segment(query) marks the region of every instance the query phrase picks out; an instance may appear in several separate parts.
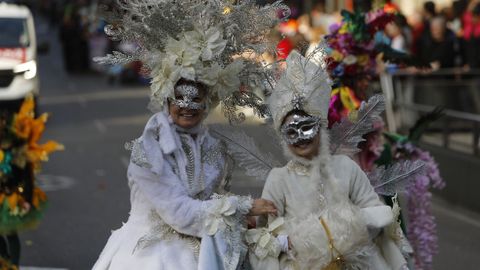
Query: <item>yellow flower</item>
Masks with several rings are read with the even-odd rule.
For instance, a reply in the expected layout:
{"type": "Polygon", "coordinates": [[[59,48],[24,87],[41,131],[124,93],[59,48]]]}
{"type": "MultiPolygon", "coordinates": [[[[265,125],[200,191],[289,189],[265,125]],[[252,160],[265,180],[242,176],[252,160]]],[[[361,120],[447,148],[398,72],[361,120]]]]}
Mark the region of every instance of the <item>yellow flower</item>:
{"type": "Polygon", "coordinates": [[[230,14],[232,10],[232,8],[227,6],[227,7],[224,8],[223,14],[226,15],[230,14]]]}
{"type": "Polygon", "coordinates": [[[34,171],[37,172],[40,170],[40,163],[46,161],[48,161],[48,157],[51,152],[57,151],[64,150],[64,146],[54,141],[49,141],[44,144],[40,145],[36,144],[29,145],[27,152],[27,160],[33,164],[34,171]]]}
{"type": "Polygon", "coordinates": [[[0,149],[0,163],[3,162],[5,156],[4,151],[0,149]]]}
{"type": "Polygon", "coordinates": [[[368,64],[369,60],[369,56],[367,54],[363,54],[358,56],[357,57],[357,61],[359,65],[364,66],[368,64]]]}
{"type": "Polygon", "coordinates": [[[340,28],[338,33],[341,34],[343,34],[348,33],[348,29],[349,25],[348,23],[344,23],[341,28],[340,28]]]}
{"type": "Polygon", "coordinates": [[[330,56],[337,62],[341,62],[342,61],[344,57],[343,58],[343,54],[336,50],[334,50],[332,51],[330,56]]]}
{"type": "Polygon", "coordinates": [[[7,201],[11,212],[13,212],[17,206],[20,199],[19,195],[17,193],[13,193],[7,197],[7,201]]]}
{"type": "Polygon", "coordinates": [[[18,113],[14,117],[13,130],[18,137],[27,141],[23,152],[16,156],[16,161],[21,165],[25,163],[25,161],[32,163],[35,172],[38,172],[40,168],[40,162],[48,160],[48,156],[51,152],[65,149],[62,145],[54,141],[49,141],[43,145],[38,143],[45,129],[45,124],[48,119],[48,114],[45,113],[35,119],[34,114],[35,103],[32,95],[28,95],[25,99],[18,113]]]}
{"type": "Polygon", "coordinates": [[[19,137],[26,140],[29,136],[31,131],[31,125],[34,118],[34,109],[35,105],[33,95],[28,95],[25,99],[21,106],[19,112],[14,116],[13,129],[14,133],[19,137]]]}
{"type": "Polygon", "coordinates": [[[38,209],[40,208],[40,204],[46,201],[47,199],[47,197],[43,190],[37,187],[35,187],[32,198],[32,203],[35,208],[38,209]]]}

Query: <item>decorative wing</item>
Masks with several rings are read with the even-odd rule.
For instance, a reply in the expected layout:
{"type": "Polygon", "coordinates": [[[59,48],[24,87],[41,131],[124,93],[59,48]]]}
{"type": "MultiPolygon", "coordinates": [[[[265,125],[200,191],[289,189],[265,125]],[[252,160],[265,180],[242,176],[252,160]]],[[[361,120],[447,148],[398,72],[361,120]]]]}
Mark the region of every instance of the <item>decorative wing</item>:
{"type": "Polygon", "coordinates": [[[416,176],[420,175],[425,173],[426,167],[425,162],[418,160],[413,161],[407,160],[397,162],[387,168],[383,166],[378,167],[372,172],[368,174],[370,180],[372,185],[377,193],[381,195],[392,196],[396,193],[400,193],[405,192],[406,187],[411,183],[416,176]]]}
{"type": "Polygon", "coordinates": [[[364,135],[374,130],[374,124],[376,121],[381,119],[381,115],[385,108],[385,101],[383,95],[375,95],[368,100],[368,102],[363,102],[356,116],[356,120],[353,121],[346,117],[332,127],[330,131],[331,143],[331,150],[332,154],[339,154],[352,155],[360,151],[357,146],[360,142],[364,141],[363,135],[364,135]]]}
{"type": "Polygon", "coordinates": [[[227,145],[229,154],[232,156],[236,163],[246,171],[246,175],[253,177],[261,181],[265,181],[269,173],[272,168],[282,166],[282,162],[274,157],[271,153],[261,151],[255,143],[254,139],[246,134],[244,131],[234,128],[231,126],[212,125],[210,128],[212,135],[225,141],[227,145]]]}

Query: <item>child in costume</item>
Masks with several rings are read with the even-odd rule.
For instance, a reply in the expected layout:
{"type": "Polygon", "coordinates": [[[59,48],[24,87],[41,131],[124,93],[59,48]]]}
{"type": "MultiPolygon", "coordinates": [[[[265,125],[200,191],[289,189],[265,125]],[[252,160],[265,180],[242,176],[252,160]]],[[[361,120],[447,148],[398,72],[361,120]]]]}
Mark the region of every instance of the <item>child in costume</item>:
{"type": "Polygon", "coordinates": [[[382,203],[366,176],[356,163],[346,156],[330,154],[327,120],[331,89],[330,80],[324,68],[307,59],[294,50],[286,60],[286,70],[276,86],[268,101],[273,118],[275,130],[279,132],[286,147],[285,151],[290,160],[286,166],[274,169],[269,173],[261,198],[273,201],[278,211],[278,217],[271,216],[259,219],[259,225],[266,227],[249,230],[247,234],[247,241],[251,246],[250,260],[254,269],[270,270],[285,269],[368,269],[389,270],[407,269],[406,261],[393,239],[400,236],[392,209],[382,203]]]}

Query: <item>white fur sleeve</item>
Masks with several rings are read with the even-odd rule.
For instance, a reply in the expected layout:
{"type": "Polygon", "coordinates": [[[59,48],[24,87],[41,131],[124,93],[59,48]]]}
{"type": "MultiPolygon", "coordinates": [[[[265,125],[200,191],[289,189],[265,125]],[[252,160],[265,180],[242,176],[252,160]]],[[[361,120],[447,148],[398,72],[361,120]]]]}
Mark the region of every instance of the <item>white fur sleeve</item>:
{"type": "Polygon", "coordinates": [[[366,175],[358,165],[354,161],[347,157],[345,157],[347,164],[345,165],[351,168],[351,175],[349,189],[349,195],[352,202],[357,206],[361,208],[384,205],[379,198],[378,194],[374,190],[369,180],[366,175]]]}
{"type": "Polygon", "coordinates": [[[178,178],[173,172],[168,162],[164,162],[161,174],[155,174],[148,169],[140,167],[132,163],[130,165],[128,171],[129,180],[138,185],[140,190],[151,203],[164,222],[169,225],[178,232],[183,234],[201,237],[206,234],[211,235],[215,234],[219,230],[226,229],[238,224],[249,211],[252,203],[250,197],[234,196],[222,196],[218,195],[209,200],[203,201],[194,199],[190,197],[178,178]]]}

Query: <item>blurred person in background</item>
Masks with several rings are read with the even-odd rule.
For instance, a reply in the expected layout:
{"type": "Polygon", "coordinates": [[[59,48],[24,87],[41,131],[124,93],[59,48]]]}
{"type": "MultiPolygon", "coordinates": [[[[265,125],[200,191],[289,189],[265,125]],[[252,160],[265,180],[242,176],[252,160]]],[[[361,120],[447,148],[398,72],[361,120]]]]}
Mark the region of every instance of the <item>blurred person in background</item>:
{"type": "Polygon", "coordinates": [[[414,38],[415,42],[413,50],[414,52],[421,53],[421,50],[430,43],[431,38],[430,27],[430,22],[436,15],[436,7],[434,2],[429,1],[424,3],[423,10],[421,16],[421,23],[417,24],[414,28],[414,38]]]}
{"type": "Polygon", "coordinates": [[[464,13],[466,9],[465,1],[456,0],[458,1],[454,1],[451,7],[447,9],[447,13],[446,15],[448,23],[447,24],[448,28],[454,32],[458,38],[462,38],[463,34],[463,27],[462,18],[464,13]]]}
{"type": "Polygon", "coordinates": [[[464,13],[462,19],[464,29],[463,34],[465,45],[465,49],[464,53],[465,57],[465,63],[466,67],[471,69],[475,69],[480,67],[480,8],[480,1],[476,0],[472,0],[469,4],[466,11],[464,13]]]}
{"type": "Polygon", "coordinates": [[[408,24],[404,25],[404,17],[399,17],[402,15],[397,15],[394,21],[388,24],[385,29],[385,33],[391,40],[391,47],[398,51],[405,52],[409,52],[410,44],[411,40],[406,36],[410,33],[408,26],[408,24]]]}
{"type": "Polygon", "coordinates": [[[87,29],[84,23],[82,15],[85,14],[84,8],[87,2],[83,0],[79,0],[66,3],[63,9],[63,17],[59,33],[62,44],[65,68],[67,72],[71,73],[82,72],[88,70],[89,64],[88,39],[87,29]]]}
{"type": "Polygon", "coordinates": [[[429,28],[430,35],[423,37],[421,45],[418,49],[418,55],[424,63],[430,63],[432,68],[435,70],[442,68],[451,68],[455,66],[455,59],[459,52],[458,40],[453,32],[446,27],[446,21],[444,17],[438,16],[429,21],[430,29],[429,28]]]}
{"type": "Polygon", "coordinates": [[[437,16],[436,7],[435,3],[432,1],[428,1],[424,3],[423,10],[423,17],[424,29],[425,31],[429,31],[430,29],[429,30],[430,21],[437,16]]]}
{"type": "Polygon", "coordinates": [[[325,5],[324,1],[318,1],[314,6],[311,13],[311,24],[313,29],[315,29],[314,31],[325,34],[329,33],[330,26],[338,22],[339,18],[335,15],[326,13],[325,9],[325,5]]]}
{"type": "Polygon", "coordinates": [[[372,11],[372,0],[355,0],[353,1],[354,5],[354,10],[357,11],[365,13],[370,11],[371,9],[372,11]]]}

